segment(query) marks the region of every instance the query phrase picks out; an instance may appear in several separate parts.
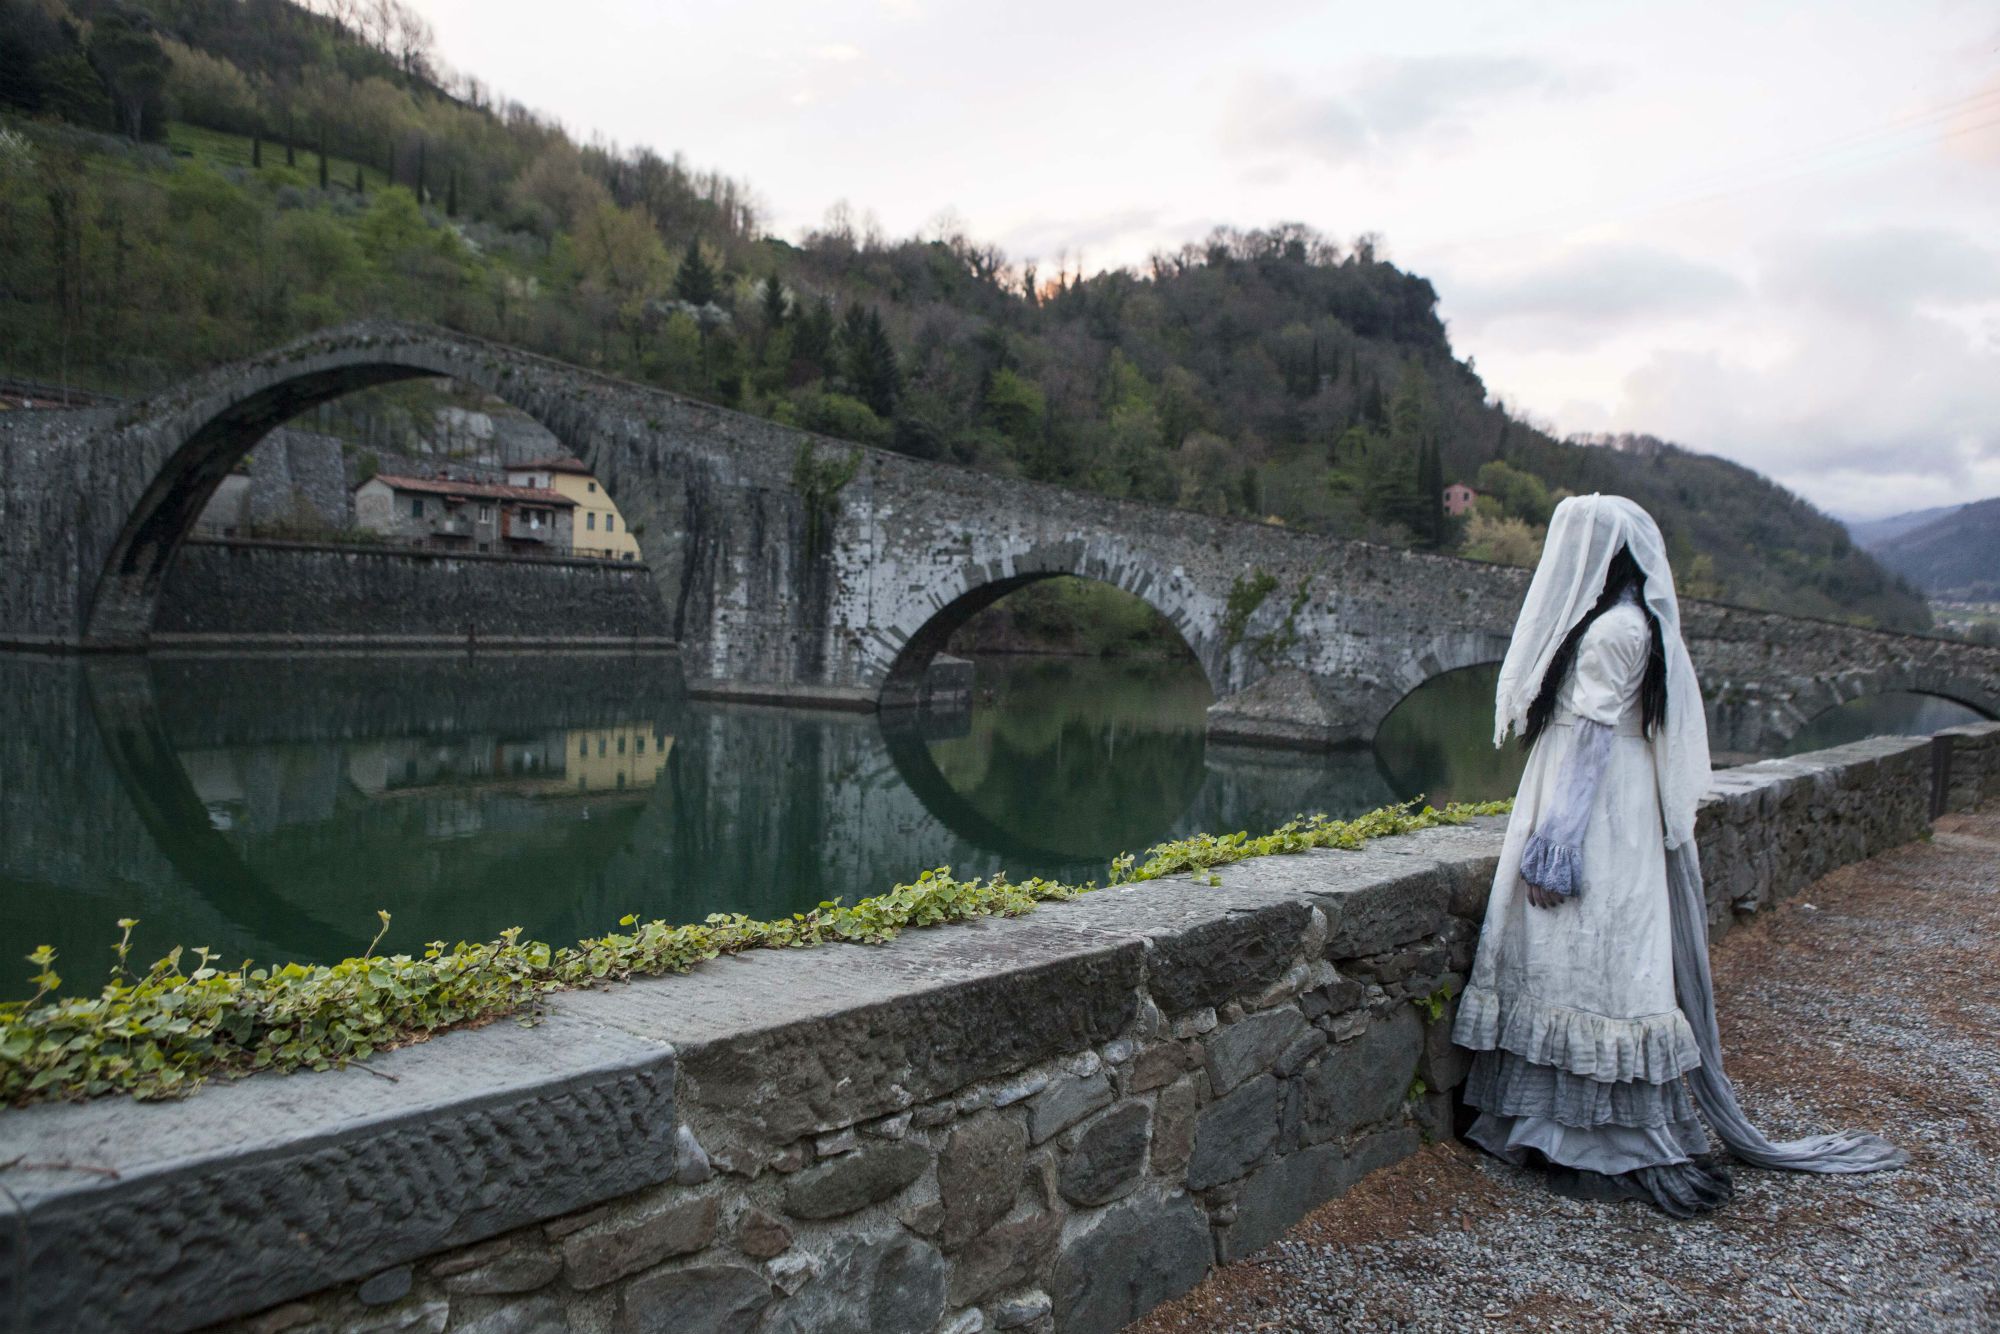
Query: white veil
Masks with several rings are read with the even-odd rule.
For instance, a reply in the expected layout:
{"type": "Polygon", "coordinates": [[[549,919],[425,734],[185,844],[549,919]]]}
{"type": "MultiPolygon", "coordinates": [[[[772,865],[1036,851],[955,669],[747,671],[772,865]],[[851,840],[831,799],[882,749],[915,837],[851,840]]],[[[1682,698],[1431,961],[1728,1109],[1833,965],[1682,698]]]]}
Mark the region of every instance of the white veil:
{"type": "Polygon", "coordinates": [[[1509,731],[1524,732],[1530,705],[1561,642],[1600,597],[1611,561],[1621,547],[1628,548],[1645,576],[1644,601],[1660,624],[1667,663],[1667,708],[1654,748],[1667,847],[1675,847],[1693,840],[1696,807],[1711,779],[1704,706],[1683,638],[1672,574],[1658,526],[1642,508],[1625,497],[1593,495],[1565,499],[1555,508],[1540,559],[1503,663],[1496,695],[1495,745],[1503,744],[1509,731]]]}

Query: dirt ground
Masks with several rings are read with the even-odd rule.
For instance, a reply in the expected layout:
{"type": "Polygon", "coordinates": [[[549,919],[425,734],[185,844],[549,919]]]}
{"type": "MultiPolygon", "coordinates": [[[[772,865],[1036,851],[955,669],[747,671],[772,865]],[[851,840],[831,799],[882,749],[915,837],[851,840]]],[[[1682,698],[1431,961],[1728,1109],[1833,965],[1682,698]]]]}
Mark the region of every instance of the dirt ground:
{"type": "Polygon", "coordinates": [[[2000,1330],[2000,805],[1939,820],[1932,837],[1830,875],[1784,906],[1730,933],[1712,953],[1727,1068],[1749,1116],[1774,1139],[1851,1126],[1875,1130],[1911,1152],[1911,1164],[1893,1173],[1828,1178],[1735,1166],[1737,1199],[1718,1213],[1679,1223],[1642,1204],[1583,1204],[1549,1195],[1538,1179],[1457,1143],[1433,1144],[1308,1216],[1284,1238],[1131,1326],[1127,1334],[1236,1334],[1240,1331],[2000,1330]]]}

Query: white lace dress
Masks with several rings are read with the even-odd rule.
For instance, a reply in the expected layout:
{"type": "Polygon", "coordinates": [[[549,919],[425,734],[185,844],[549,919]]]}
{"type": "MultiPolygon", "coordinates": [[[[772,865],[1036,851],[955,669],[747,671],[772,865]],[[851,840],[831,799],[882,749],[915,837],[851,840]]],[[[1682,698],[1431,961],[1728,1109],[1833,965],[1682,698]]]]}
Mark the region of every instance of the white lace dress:
{"type": "Polygon", "coordinates": [[[1641,729],[1639,696],[1651,633],[1637,602],[1629,599],[1603,613],[1583,635],[1553,720],[1534,745],[1514,806],[1470,982],[1461,999],[1453,1038],[1477,1053],[1465,1100],[1482,1112],[1468,1136],[1497,1155],[1519,1163],[1532,1148],[1556,1163],[1611,1175],[1683,1162],[1708,1148],[1681,1075],[1701,1063],[1693,1033],[1676,1002],[1663,829],[1652,744],[1641,729]],[[1569,896],[1553,910],[1530,905],[1521,873],[1524,857],[1538,884],[1569,896]]]}

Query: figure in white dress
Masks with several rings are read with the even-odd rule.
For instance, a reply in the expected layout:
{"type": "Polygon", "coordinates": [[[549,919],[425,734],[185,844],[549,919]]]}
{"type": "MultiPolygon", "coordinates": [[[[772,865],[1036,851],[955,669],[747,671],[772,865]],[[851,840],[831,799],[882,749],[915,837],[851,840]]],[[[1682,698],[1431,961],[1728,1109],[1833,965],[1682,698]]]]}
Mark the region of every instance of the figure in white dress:
{"type": "Polygon", "coordinates": [[[1559,504],[1507,655],[1496,696],[1496,745],[1514,730],[1531,752],[1507,832],[1471,979],[1461,999],[1453,1038],[1476,1053],[1464,1098],[1480,1112],[1467,1137],[1511,1163],[1546,1166],[1553,1189],[1585,1199],[1646,1199],[1678,1217],[1717,1207],[1732,1195],[1728,1172],[1711,1156],[1696,1105],[1736,1157],[1752,1164],[1822,1172],[1868,1171],[1900,1164],[1906,1157],[1873,1135],[1850,1131],[1773,1145],[1745,1120],[1722,1070],[1707,963],[1706,906],[1693,840],[1695,808],[1710,779],[1705,721],[1660,532],[1642,508],[1621,497],[1587,496],[1559,504]]]}

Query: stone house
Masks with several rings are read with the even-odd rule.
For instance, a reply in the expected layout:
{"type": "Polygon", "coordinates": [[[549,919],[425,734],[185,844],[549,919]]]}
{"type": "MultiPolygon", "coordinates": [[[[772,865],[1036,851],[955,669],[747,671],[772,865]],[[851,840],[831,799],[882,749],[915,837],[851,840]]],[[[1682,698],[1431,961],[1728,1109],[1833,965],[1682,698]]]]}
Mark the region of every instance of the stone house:
{"type": "Polygon", "coordinates": [[[542,488],[454,480],[448,477],[422,478],[378,473],[355,488],[355,520],[357,528],[370,529],[390,540],[433,549],[538,555],[569,555],[572,551],[574,501],[558,492],[542,488]]]}
{"type": "Polygon", "coordinates": [[[1455,482],[1444,489],[1442,498],[1444,511],[1449,517],[1460,517],[1469,512],[1473,507],[1477,494],[1471,487],[1461,482],[1455,482]]]}

